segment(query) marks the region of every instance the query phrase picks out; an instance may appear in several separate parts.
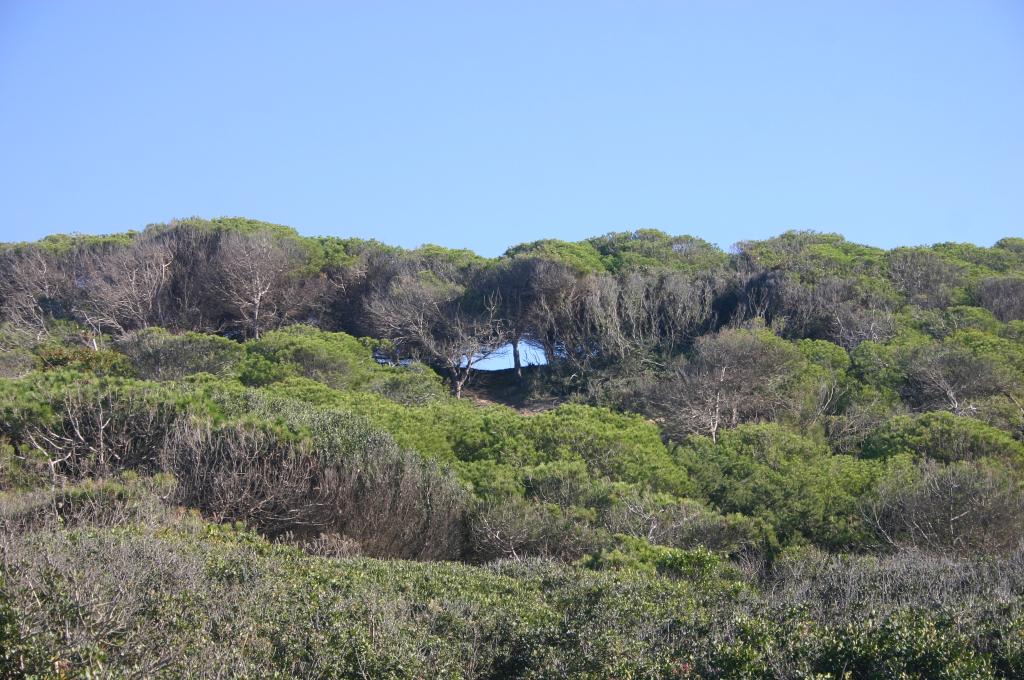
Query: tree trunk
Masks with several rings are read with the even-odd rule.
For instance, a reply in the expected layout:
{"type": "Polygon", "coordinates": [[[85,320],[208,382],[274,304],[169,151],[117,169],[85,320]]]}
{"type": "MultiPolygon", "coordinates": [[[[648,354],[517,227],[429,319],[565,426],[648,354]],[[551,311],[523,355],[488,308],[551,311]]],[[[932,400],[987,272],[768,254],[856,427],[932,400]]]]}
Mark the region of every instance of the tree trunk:
{"type": "Polygon", "coordinates": [[[254,300],[254,311],[252,324],[253,328],[253,338],[259,340],[259,320],[261,300],[261,296],[257,295],[254,300]]]}
{"type": "Polygon", "coordinates": [[[522,379],[522,366],[519,346],[520,342],[519,336],[516,336],[512,342],[513,356],[515,372],[517,378],[522,379]]]}
{"type": "Polygon", "coordinates": [[[469,367],[464,368],[454,368],[451,372],[452,376],[451,383],[452,394],[458,399],[462,399],[462,392],[464,384],[468,381],[470,373],[469,367]]]}

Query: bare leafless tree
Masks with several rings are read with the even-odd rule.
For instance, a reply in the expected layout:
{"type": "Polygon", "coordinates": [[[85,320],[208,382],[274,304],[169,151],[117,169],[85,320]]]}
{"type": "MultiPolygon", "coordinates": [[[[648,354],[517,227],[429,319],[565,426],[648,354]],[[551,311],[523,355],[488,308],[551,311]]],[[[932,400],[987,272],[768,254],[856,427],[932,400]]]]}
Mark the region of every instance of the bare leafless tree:
{"type": "Polygon", "coordinates": [[[498,294],[501,305],[500,315],[507,325],[509,342],[512,348],[513,368],[518,378],[522,378],[521,344],[525,340],[538,340],[535,325],[538,308],[543,292],[542,286],[544,279],[542,274],[548,262],[538,258],[515,258],[501,261],[489,274],[484,283],[487,289],[498,294]]]}
{"type": "Polygon", "coordinates": [[[1016,376],[989,357],[983,356],[964,347],[943,343],[917,348],[906,356],[904,368],[906,380],[903,397],[913,406],[921,410],[945,409],[961,415],[975,415],[979,407],[978,402],[988,396],[1019,394],[1021,387],[1016,376]]]}
{"type": "Polygon", "coordinates": [[[51,404],[52,418],[22,417],[16,411],[0,429],[18,449],[22,455],[41,454],[55,483],[90,476],[99,476],[123,469],[156,469],[156,452],[161,445],[174,417],[172,406],[154,398],[144,390],[123,390],[100,388],[84,384],[66,387],[59,400],[51,404]]]}
{"type": "Polygon", "coordinates": [[[775,419],[780,412],[793,406],[792,397],[784,388],[785,383],[793,378],[797,357],[792,348],[781,341],[772,342],[753,330],[728,329],[712,336],[704,336],[697,341],[693,358],[682,363],[667,380],[662,381],[648,398],[652,409],[669,436],[680,437],[690,434],[704,434],[716,441],[719,429],[754,420],[775,419]]]}
{"type": "Polygon", "coordinates": [[[899,291],[906,295],[909,301],[922,307],[944,307],[950,303],[953,289],[953,284],[960,272],[959,267],[931,251],[918,248],[900,248],[889,252],[888,257],[890,277],[899,291]]]}
{"type": "Polygon", "coordinates": [[[81,249],[77,254],[78,284],[82,294],[76,304],[77,315],[97,332],[111,331],[118,335],[155,325],[164,325],[167,321],[164,313],[166,289],[170,279],[173,253],[167,241],[141,237],[129,246],[81,249]]]}
{"type": "Polygon", "coordinates": [[[264,330],[277,327],[296,319],[310,304],[318,301],[319,295],[298,272],[306,260],[300,245],[292,240],[278,237],[264,229],[251,234],[234,231],[226,232],[220,240],[216,260],[219,275],[217,287],[234,318],[247,337],[258,338],[264,330]]]}
{"type": "Polygon", "coordinates": [[[914,476],[896,475],[880,484],[874,497],[863,503],[863,514],[869,525],[873,527],[882,542],[893,547],[909,546],[945,554],[953,553],[963,555],[1006,553],[1016,548],[1024,535],[1024,497],[1014,476],[999,468],[962,462],[944,466],[930,460],[924,460],[914,476]]]}
{"type": "Polygon", "coordinates": [[[577,559],[600,544],[594,528],[565,509],[545,503],[527,501],[520,498],[509,498],[485,504],[473,515],[470,525],[472,543],[476,559],[484,561],[502,558],[518,560],[531,556],[557,557],[569,560],[577,559]]]}
{"type": "Polygon", "coordinates": [[[1024,319],[1024,277],[993,277],[982,280],[975,288],[974,295],[980,305],[992,312],[1000,321],[1007,322],[1024,319]]]}
{"type": "Polygon", "coordinates": [[[623,534],[645,539],[651,543],[686,549],[702,546],[715,550],[735,552],[751,545],[753,537],[743,523],[731,522],[726,518],[710,510],[699,502],[691,500],[673,499],[670,503],[649,494],[630,492],[624,494],[602,514],[602,524],[613,534],[623,534]]]}
{"type": "Polygon", "coordinates": [[[71,269],[53,252],[37,246],[29,246],[22,248],[13,248],[0,253],[0,301],[2,308],[3,318],[17,328],[28,329],[38,338],[48,335],[48,322],[69,312],[64,307],[74,287],[71,269]]]}
{"type": "Polygon", "coordinates": [[[407,271],[393,279],[386,290],[374,292],[369,301],[368,310],[377,332],[439,367],[448,375],[453,394],[459,398],[476,365],[502,348],[509,340],[508,326],[500,316],[501,300],[498,293],[473,296],[460,286],[407,271]]]}

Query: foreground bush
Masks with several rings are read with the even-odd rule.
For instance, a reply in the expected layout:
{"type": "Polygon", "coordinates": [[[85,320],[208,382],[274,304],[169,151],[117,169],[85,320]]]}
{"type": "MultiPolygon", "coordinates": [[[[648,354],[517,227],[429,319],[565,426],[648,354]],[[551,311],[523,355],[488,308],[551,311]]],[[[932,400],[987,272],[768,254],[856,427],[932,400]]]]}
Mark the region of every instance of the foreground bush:
{"type": "MultiPolygon", "coordinates": [[[[652,576],[643,569],[592,571],[542,562],[503,562],[488,568],[389,561],[323,559],[265,542],[254,535],[189,521],[175,530],[142,529],[51,531],[3,538],[4,579],[0,596],[0,673],[7,677],[68,677],[621,678],[984,678],[1015,677],[1023,668],[1020,594],[984,610],[971,605],[970,592],[981,592],[982,580],[959,594],[949,590],[944,602],[962,612],[956,619],[915,599],[869,618],[825,615],[814,605],[825,593],[773,603],[750,589],[739,589],[704,578],[695,584],[652,576]]],[[[664,553],[654,559],[697,575],[716,568],[711,556],[664,553]]]]}

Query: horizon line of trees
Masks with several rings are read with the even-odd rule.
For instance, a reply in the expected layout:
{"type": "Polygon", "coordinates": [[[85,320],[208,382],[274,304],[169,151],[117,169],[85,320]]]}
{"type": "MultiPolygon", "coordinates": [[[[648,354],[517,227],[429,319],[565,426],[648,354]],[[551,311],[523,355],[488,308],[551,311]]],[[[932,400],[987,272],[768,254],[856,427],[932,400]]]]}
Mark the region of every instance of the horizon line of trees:
{"type": "MultiPolygon", "coordinates": [[[[866,341],[885,344],[901,333],[901,315],[924,316],[952,308],[972,307],[1004,324],[1024,320],[1024,238],[1004,238],[991,248],[952,243],[887,251],[851,243],[836,234],[791,231],[765,241],[741,241],[730,255],[700,239],[648,230],[613,233],[575,243],[547,240],[514,246],[498,259],[430,245],[412,251],[360,239],[303,238],[290,228],[237,218],[181,220],[115,236],[52,236],[35,243],[0,245],[0,314],[7,323],[43,337],[55,321],[73,321],[88,329],[81,341],[95,346],[105,334],[117,338],[152,326],[219,334],[238,339],[257,339],[266,331],[302,321],[329,330],[389,340],[396,356],[418,358],[445,375],[454,394],[459,397],[478,360],[511,343],[516,374],[521,376],[520,343],[531,342],[544,350],[550,370],[567,390],[585,390],[611,376],[673,373],[683,358],[708,355],[697,339],[762,322],[784,339],[826,340],[850,352],[866,341]]],[[[701,383],[713,362],[702,369],[699,361],[675,372],[679,384],[701,383]]],[[[959,409],[956,393],[947,397],[959,409]]]]}

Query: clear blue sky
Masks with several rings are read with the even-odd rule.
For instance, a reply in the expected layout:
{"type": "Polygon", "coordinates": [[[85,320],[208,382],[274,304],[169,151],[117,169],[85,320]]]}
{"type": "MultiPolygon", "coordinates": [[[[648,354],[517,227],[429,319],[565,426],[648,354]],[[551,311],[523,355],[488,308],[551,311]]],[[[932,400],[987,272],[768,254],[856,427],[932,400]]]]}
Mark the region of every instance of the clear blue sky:
{"type": "Polygon", "coordinates": [[[806,2],[410,2],[80,2],[0,0],[0,240],[34,239],[56,231],[113,232],[186,216],[242,215],[292,225],[304,233],[370,237],[405,246],[434,242],[495,255],[514,243],[548,237],[573,240],[610,231],[648,227],[700,236],[725,247],[742,238],[763,238],[791,228],[838,231],[853,240],[885,246],[953,240],[990,244],[1001,236],[1024,234],[1024,1],[806,2]]]}

